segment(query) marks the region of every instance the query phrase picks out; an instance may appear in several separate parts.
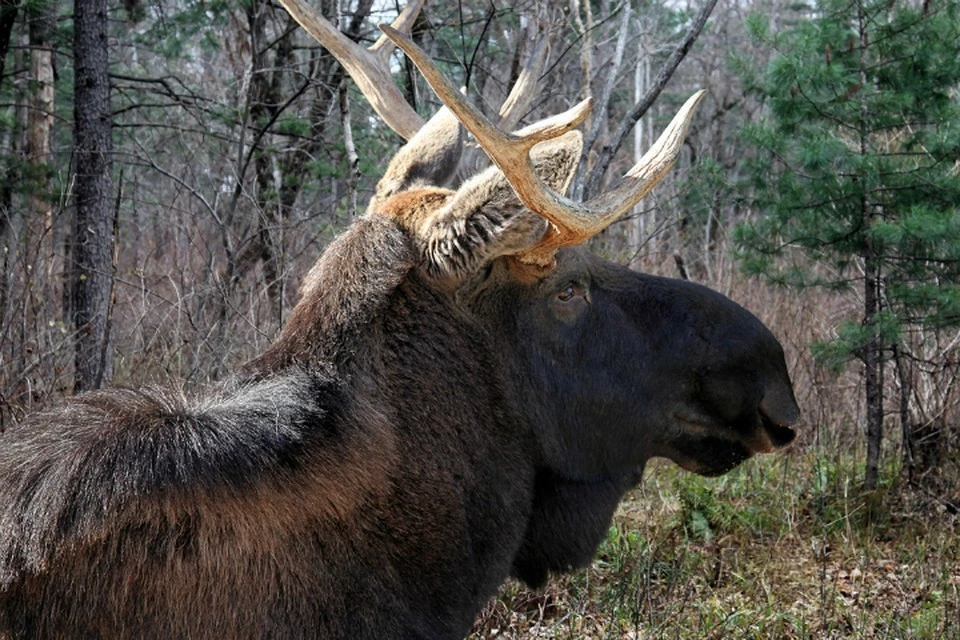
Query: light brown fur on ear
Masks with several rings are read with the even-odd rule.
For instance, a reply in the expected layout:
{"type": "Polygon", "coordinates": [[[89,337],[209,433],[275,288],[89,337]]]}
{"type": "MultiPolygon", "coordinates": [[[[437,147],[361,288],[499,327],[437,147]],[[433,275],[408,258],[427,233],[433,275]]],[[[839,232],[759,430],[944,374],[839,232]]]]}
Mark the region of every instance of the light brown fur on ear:
{"type": "Polygon", "coordinates": [[[550,272],[556,264],[545,266],[524,262],[517,255],[505,256],[505,263],[511,279],[522,284],[530,284],[542,278],[550,272]]]}
{"type": "Polygon", "coordinates": [[[417,235],[418,231],[427,219],[446,203],[455,192],[449,189],[425,187],[410,190],[394,195],[378,205],[373,213],[390,217],[395,219],[399,225],[413,235],[417,235]]]}
{"type": "MultiPolygon", "coordinates": [[[[519,255],[542,239],[548,224],[545,219],[523,206],[500,169],[493,166],[465,183],[425,223],[416,227],[417,243],[421,246],[427,272],[435,278],[454,282],[460,281],[499,256],[519,255]]],[[[531,151],[530,158],[540,179],[552,189],[562,193],[566,191],[573,177],[582,150],[582,135],[577,131],[572,131],[560,137],[537,145],[531,151]]],[[[537,265],[540,275],[553,265],[537,265]]]]}

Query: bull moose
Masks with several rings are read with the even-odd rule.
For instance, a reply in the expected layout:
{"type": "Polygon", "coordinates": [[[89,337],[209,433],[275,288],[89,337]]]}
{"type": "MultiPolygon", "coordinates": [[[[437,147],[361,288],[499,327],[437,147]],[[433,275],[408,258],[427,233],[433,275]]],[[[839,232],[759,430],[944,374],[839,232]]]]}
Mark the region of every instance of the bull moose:
{"type": "MultiPolygon", "coordinates": [[[[267,351],[203,396],[188,399],[173,390],[116,388],[84,394],[27,419],[0,438],[0,637],[167,638],[459,638],[468,633],[477,612],[508,575],[541,586],[551,573],[588,565],[623,494],[638,482],[647,459],[663,456],[698,474],[722,474],[749,457],[788,445],[798,412],[780,344],[760,321],[734,302],[700,285],[636,273],[578,247],[635,205],[675,161],[699,94],[689,100],[651,150],[610,193],[580,205],[564,197],[583,145],[576,129],[588,104],[508,135],[494,127],[441,77],[424,54],[398,30],[383,27],[415,62],[447,106],[415,132],[391,162],[367,211],[328,247],[304,280],[300,301],[267,351]],[[465,126],[496,164],[449,190],[463,144],[465,126]]],[[[300,0],[283,0],[290,12],[305,10],[300,0]]]]}

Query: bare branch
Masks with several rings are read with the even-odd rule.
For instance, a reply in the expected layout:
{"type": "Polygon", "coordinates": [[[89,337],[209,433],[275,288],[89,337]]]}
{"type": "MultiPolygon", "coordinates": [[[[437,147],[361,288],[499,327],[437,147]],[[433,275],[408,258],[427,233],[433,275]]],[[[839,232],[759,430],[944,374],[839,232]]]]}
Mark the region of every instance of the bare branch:
{"type": "Polygon", "coordinates": [[[549,51],[549,36],[541,39],[525,65],[499,111],[500,118],[499,125],[503,130],[512,130],[518,125],[520,120],[529,108],[535,94],[539,79],[542,74],[549,51]]]}
{"type": "MultiPolygon", "coordinates": [[[[628,3],[624,3],[621,8],[621,19],[618,29],[618,35],[613,56],[610,61],[605,83],[600,94],[596,98],[598,114],[606,114],[616,84],[616,80],[623,60],[629,28],[629,22],[631,14],[631,8],[628,3]]],[[[599,136],[602,127],[605,121],[604,117],[595,117],[591,121],[584,141],[581,162],[577,169],[576,178],[574,182],[574,200],[581,200],[583,188],[582,176],[587,167],[585,161],[599,136]]]]}
{"type": "Polygon", "coordinates": [[[587,198],[599,190],[601,181],[611,162],[630,130],[646,112],[659,96],[665,86],[698,37],[718,0],[707,0],[695,18],[686,36],[673,52],[658,73],[652,85],[640,101],[634,105],[621,122],[611,139],[600,151],[596,162],[584,188],[584,193],[587,198]]]}

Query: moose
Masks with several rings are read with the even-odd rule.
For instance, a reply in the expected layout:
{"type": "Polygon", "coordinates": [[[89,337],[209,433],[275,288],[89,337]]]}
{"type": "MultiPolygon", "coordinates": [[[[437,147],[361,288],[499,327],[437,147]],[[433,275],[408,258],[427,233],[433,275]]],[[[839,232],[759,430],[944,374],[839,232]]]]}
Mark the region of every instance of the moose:
{"type": "MultiPolygon", "coordinates": [[[[674,163],[700,94],[691,97],[645,157],[607,194],[582,204],[564,197],[580,157],[582,139],[576,128],[589,104],[507,134],[488,121],[399,29],[382,27],[418,66],[446,106],[416,130],[390,163],[365,214],[329,245],[304,280],[298,305],[266,351],[199,398],[160,388],[117,388],[87,393],[27,418],[0,438],[0,637],[171,638],[463,638],[486,600],[509,575],[538,587],[552,574],[588,565],[624,493],[639,482],[646,460],[660,456],[701,475],[723,474],[754,454],[789,445],[799,413],[780,344],[755,316],[718,293],[696,284],[638,273],[589,252],[581,245],[633,207],[674,163]],[[494,164],[452,189],[467,128],[494,164]]],[[[305,11],[301,0],[283,0],[289,11],[305,11]]]]}

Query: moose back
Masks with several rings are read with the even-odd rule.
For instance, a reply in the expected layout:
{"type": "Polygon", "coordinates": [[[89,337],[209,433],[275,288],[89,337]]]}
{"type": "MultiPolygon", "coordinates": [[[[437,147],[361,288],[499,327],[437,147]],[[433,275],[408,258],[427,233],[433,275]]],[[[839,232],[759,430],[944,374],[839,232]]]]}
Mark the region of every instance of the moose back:
{"type": "MultiPolygon", "coordinates": [[[[272,346],[221,385],[194,399],[166,389],[113,389],[85,394],[27,419],[0,438],[0,637],[162,637],[459,638],[468,633],[476,613],[509,575],[540,586],[550,574],[588,565],[624,492],[636,484],[647,460],[658,455],[700,474],[722,474],[750,456],[789,444],[798,413],[780,345],[762,323],[735,303],[699,285],[635,273],[577,246],[635,204],[676,158],[697,97],[687,104],[655,147],[625,178],[626,188],[599,202],[576,205],[562,197],[581,154],[581,137],[573,129],[587,107],[519,132],[518,153],[484,129],[461,96],[438,89],[448,107],[423,126],[394,158],[366,213],[328,247],[305,279],[301,299],[272,346]],[[497,164],[452,189],[441,187],[455,176],[464,123],[497,164]]],[[[423,53],[393,32],[409,55],[423,53]]]]}

